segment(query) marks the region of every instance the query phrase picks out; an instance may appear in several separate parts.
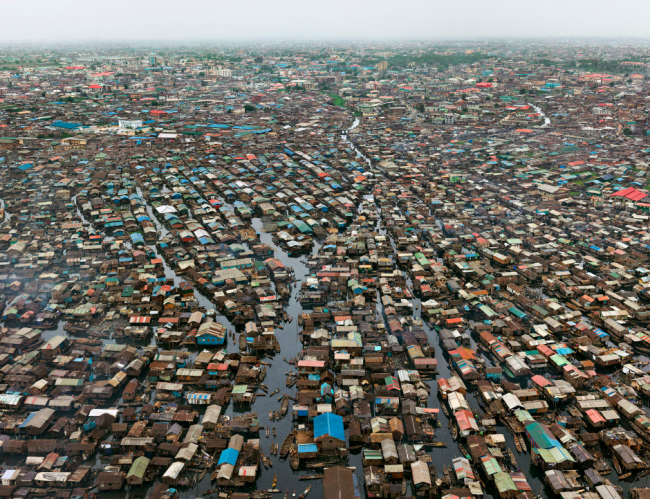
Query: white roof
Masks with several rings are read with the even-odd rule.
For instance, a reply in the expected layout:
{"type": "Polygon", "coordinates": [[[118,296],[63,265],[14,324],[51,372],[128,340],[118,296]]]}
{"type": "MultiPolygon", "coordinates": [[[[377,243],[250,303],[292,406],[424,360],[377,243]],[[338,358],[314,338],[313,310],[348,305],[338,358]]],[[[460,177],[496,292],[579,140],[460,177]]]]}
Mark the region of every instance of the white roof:
{"type": "Polygon", "coordinates": [[[509,393],[504,395],[503,395],[502,399],[505,404],[506,402],[506,404],[510,410],[513,410],[518,407],[520,408],[524,408],[524,406],[521,402],[516,395],[509,393]]]}
{"type": "MultiPolygon", "coordinates": [[[[18,470],[12,469],[4,472],[1,478],[4,480],[8,480],[13,478],[17,471],[18,470]]],[[[41,462],[43,458],[41,458],[41,462]]]]}
{"type": "Polygon", "coordinates": [[[92,409],[89,414],[88,416],[91,417],[98,417],[107,414],[111,415],[117,418],[119,411],[118,409],[92,409]]]}
{"type": "Polygon", "coordinates": [[[181,462],[173,462],[163,475],[163,477],[168,477],[172,479],[172,480],[176,480],[185,466],[185,464],[181,462]]]}
{"type": "Polygon", "coordinates": [[[162,214],[169,213],[176,213],[177,209],[172,206],[167,205],[164,205],[156,207],[157,212],[162,214]]]}

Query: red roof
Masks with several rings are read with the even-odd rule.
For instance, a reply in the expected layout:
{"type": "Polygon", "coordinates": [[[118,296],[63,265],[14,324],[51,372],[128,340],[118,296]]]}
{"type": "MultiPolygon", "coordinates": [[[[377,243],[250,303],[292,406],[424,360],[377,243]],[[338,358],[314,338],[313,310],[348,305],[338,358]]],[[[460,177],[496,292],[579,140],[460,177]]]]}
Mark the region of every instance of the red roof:
{"type": "Polygon", "coordinates": [[[473,429],[478,429],[475,419],[471,411],[466,410],[461,410],[454,413],[457,420],[459,427],[461,431],[465,431],[473,429]]]}
{"type": "Polygon", "coordinates": [[[552,384],[549,380],[540,375],[536,375],[532,377],[532,381],[541,387],[544,387],[552,384]]]}
{"type": "Polygon", "coordinates": [[[632,201],[639,201],[647,196],[648,196],[648,192],[631,187],[626,189],[620,190],[610,195],[610,197],[616,196],[619,197],[624,197],[632,201]]]}
{"type": "Polygon", "coordinates": [[[137,317],[131,317],[130,319],[130,323],[132,324],[136,323],[137,324],[145,324],[150,323],[151,319],[151,317],[144,316],[141,316],[137,317]]]}
{"type": "Polygon", "coordinates": [[[586,411],[587,416],[588,416],[593,423],[606,422],[605,418],[596,410],[591,409],[586,411]]]}

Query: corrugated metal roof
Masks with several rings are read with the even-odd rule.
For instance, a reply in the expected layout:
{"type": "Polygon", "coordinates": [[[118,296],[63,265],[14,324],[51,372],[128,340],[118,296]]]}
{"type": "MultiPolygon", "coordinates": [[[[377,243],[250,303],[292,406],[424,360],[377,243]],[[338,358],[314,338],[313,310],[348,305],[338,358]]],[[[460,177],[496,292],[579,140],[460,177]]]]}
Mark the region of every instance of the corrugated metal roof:
{"type": "Polygon", "coordinates": [[[325,413],[314,418],[314,439],[318,438],[322,436],[330,436],[340,440],[345,441],[345,434],[343,422],[343,418],[342,417],[332,413],[325,413]]]}
{"type": "Polygon", "coordinates": [[[139,478],[143,478],[151,460],[143,456],[141,456],[134,461],[127,475],[127,479],[132,476],[135,476],[139,478]]]}
{"type": "Polygon", "coordinates": [[[500,494],[505,493],[509,491],[516,491],[518,490],[513,480],[509,473],[503,472],[494,474],[494,478],[495,484],[500,494]]]}

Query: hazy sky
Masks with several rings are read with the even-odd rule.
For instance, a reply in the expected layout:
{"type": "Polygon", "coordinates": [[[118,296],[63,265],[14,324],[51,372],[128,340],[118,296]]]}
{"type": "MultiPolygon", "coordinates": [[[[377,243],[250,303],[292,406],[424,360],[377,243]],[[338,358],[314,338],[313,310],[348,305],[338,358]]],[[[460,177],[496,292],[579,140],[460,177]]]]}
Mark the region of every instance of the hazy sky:
{"type": "Polygon", "coordinates": [[[47,41],[165,40],[347,39],[421,39],[477,37],[648,37],[647,21],[650,15],[650,0],[325,0],[108,0],[0,0],[0,42],[47,41]]]}

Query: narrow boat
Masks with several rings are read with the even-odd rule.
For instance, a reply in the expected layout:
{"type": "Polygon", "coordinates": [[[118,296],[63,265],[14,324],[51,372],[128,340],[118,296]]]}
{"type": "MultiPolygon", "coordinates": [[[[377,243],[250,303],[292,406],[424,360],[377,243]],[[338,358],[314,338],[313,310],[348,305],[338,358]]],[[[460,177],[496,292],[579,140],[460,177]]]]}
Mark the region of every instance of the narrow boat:
{"type": "Polygon", "coordinates": [[[458,445],[459,449],[464,456],[468,459],[471,459],[471,455],[468,451],[462,444],[458,443],[458,445]]]}
{"type": "Polygon", "coordinates": [[[275,474],[273,480],[272,484],[272,488],[275,489],[277,482],[277,474],[275,474]]]}
{"type": "Polygon", "coordinates": [[[518,436],[522,449],[522,450],[525,454],[527,451],[527,446],[524,438],[522,434],[518,435],[518,436]]]}
{"type": "Polygon", "coordinates": [[[273,435],[275,438],[276,434],[276,429],[274,425],[273,427],[273,435]]]}
{"type": "Polygon", "coordinates": [[[514,454],[510,448],[508,448],[508,455],[510,459],[511,464],[516,467],[517,466],[517,462],[515,457],[514,454]]]}
{"type": "Polygon", "coordinates": [[[337,465],[335,461],[327,461],[329,462],[309,463],[307,464],[307,468],[313,469],[333,466],[337,465]]]}
{"type": "Polygon", "coordinates": [[[321,479],[325,476],[322,474],[313,474],[311,475],[304,475],[300,477],[299,476],[299,480],[312,480],[321,479]]]}
{"type": "Polygon", "coordinates": [[[281,415],[284,416],[285,416],[288,410],[289,400],[287,396],[283,397],[281,404],[281,415]]]}
{"type": "Polygon", "coordinates": [[[295,432],[291,431],[284,440],[280,449],[279,453],[280,457],[285,458],[289,453],[292,443],[293,445],[294,439],[294,433],[295,432]]]}
{"type": "Polygon", "coordinates": [[[270,435],[270,431],[268,426],[266,426],[266,436],[268,439],[270,435]]]}
{"type": "Polygon", "coordinates": [[[309,492],[311,488],[311,486],[309,486],[305,491],[305,492],[299,495],[298,498],[299,499],[305,499],[306,496],[309,492]]]}
{"type": "Polygon", "coordinates": [[[297,470],[299,466],[299,459],[298,452],[296,446],[292,442],[289,453],[290,460],[290,464],[293,470],[297,470]]]}
{"type": "Polygon", "coordinates": [[[276,389],[272,392],[271,392],[269,396],[272,396],[278,393],[279,391],[279,389],[276,389]]]}
{"type": "Polygon", "coordinates": [[[614,454],[613,457],[613,461],[614,467],[617,473],[621,476],[622,472],[621,466],[616,456],[614,454]]]}

